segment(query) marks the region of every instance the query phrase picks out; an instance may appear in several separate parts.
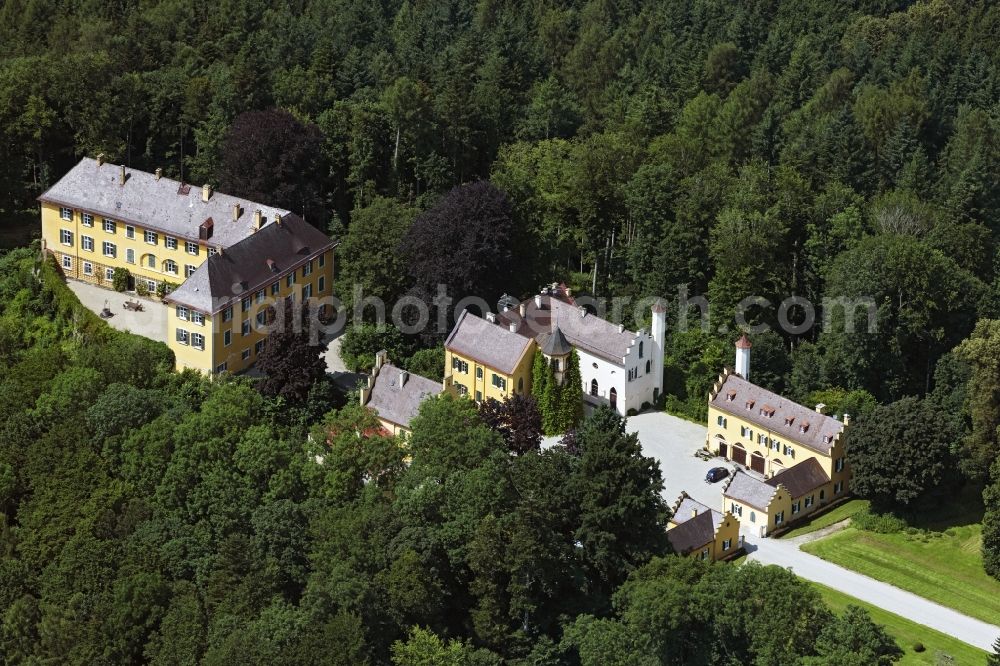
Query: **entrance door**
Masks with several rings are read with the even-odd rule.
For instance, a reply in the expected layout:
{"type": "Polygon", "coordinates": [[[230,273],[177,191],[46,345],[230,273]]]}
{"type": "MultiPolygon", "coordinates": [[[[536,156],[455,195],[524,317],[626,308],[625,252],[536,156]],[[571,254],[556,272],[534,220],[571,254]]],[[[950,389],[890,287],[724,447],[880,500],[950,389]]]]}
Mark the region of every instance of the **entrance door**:
{"type": "Polygon", "coordinates": [[[130,272],[127,279],[127,291],[135,291],[135,278],[130,272]]]}
{"type": "Polygon", "coordinates": [[[616,390],[613,386],[609,392],[609,400],[611,408],[616,408],[617,402],[617,394],[616,390]]]}
{"type": "Polygon", "coordinates": [[[718,442],[719,451],[719,455],[724,458],[728,458],[727,454],[728,450],[727,444],[723,442],[718,442]]]}
{"type": "Polygon", "coordinates": [[[732,459],[733,461],[742,465],[746,465],[746,450],[740,447],[734,445],[732,452],[732,459]]]}
{"type": "Polygon", "coordinates": [[[765,471],[765,461],[764,457],[757,453],[751,454],[751,469],[763,475],[765,471]]]}

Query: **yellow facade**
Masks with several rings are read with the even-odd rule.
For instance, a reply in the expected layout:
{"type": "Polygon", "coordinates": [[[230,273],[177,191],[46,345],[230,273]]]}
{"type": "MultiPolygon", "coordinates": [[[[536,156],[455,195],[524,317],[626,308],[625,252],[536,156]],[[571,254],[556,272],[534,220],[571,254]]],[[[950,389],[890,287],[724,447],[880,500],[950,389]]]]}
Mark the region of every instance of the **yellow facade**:
{"type": "Polygon", "coordinates": [[[83,209],[68,209],[44,201],[41,205],[42,237],[46,248],[52,252],[66,276],[111,288],[111,272],[118,267],[128,269],[136,281],[143,280],[153,294],[158,284],[165,282],[177,286],[206,259],[216,247],[204,241],[186,241],[161,230],[132,224],[83,209]]]}
{"type": "Polygon", "coordinates": [[[492,397],[500,402],[515,394],[529,395],[531,390],[531,374],[533,357],[536,344],[532,339],[518,360],[513,372],[506,373],[481,363],[472,357],[462,355],[446,349],[445,354],[445,366],[446,372],[445,389],[455,395],[465,395],[479,402],[492,397]]]}
{"type": "Polygon", "coordinates": [[[290,267],[262,285],[257,285],[244,296],[223,304],[214,312],[200,311],[170,303],[169,308],[167,342],[175,354],[177,369],[191,368],[205,373],[239,372],[247,369],[255,363],[268,332],[267,310],[289,297],[297,300],[308,298],[319,299],[318,303],[331,307],[334,259],[333,250],[327,250],[290,267]],[[194,334],[205,335],[204,348],[199,348],[192,344],[194,334]],[[178,330],[186,332],[188,336],[178,335],[178,330]]]}
{"type": "MultiPolygon", "coordinates": [[[[726,510],[721,522],[715,531],[713,540],[688,552],[686,556],[694,559],[712,561],[723,561],[735,556],[742,546],[739,535],[740,527],[739,519],[726,510]]],[[[681,525],[672,518],[668,523],[668,531],[681,525]]]]}
{"type": "MultiPolygon", "coordinates": [[[[739,409],[723,410],[710,402],[708,410],[708,429],[706,449],[719,454],[721,443],[726,446],[728,459],[734,459],[733,450],[739,448],[745,449],[745,466],[752,467],[753,460],[762,460],[764,464],[762,474],[769,477],[812,457],[816,459],[838,489],[835,495],[840,496],[848,491],[850,472],[845,456],[843,438],[835,438],[828,453],[820,452],[805,445],[786,434],[779,434],[740,414],[739,409]],[[781,441],[781,447],[776,450],[765,443],[777,439],[781,441]],[[760,436],[765,437],[764,442],[760,442],[760,436]],[[752,438],[745,434],[752,433],[752,438]]],[[[834,497],[829,497],[824,501],[831,501],[834,497]]]]}

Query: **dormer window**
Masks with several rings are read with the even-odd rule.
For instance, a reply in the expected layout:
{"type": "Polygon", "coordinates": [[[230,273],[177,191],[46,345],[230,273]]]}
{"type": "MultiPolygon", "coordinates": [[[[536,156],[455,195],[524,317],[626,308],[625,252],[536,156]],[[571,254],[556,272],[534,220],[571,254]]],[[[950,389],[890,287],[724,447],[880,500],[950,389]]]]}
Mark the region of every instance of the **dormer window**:
{"type": "Polygon", "coordinates": [[[823,444],[826,445],[826,444],[830,444],[832,440],[832,436],[828,434],[823,436],[823,444]]]}
{"type": "Polygon", "coordinates": [[[799,429],[800,432],[803,433],[807,432],[809,428],[809,422],[805,421],[800,424],[799,429]]]}
{"type": "Polygon", "coordinates": [[[727,393],[727,401],[732,402],[735,400],[736,395],[736,391],[734,390],[729,390],[727,393]]]}
{"type": "Polygon", "coordinates": [[[746,403],[746,407],[748,410],[752,410],[754,406],[755,402],[754,400],[748,400],[746,403]]]}
{"type": "Polygon", "coordinates": [[[786,416],[784,420],[785,425],[788,426],[792,425],[794,422],[794,417],[790,416],[786,416]]]}
{"type": "Polygon", "coordinates": [[[769,405],[765,405],[761,407],[760,412],[761,415],[769,418],[774,416],[775,412],[775,409],[769,405]]]}

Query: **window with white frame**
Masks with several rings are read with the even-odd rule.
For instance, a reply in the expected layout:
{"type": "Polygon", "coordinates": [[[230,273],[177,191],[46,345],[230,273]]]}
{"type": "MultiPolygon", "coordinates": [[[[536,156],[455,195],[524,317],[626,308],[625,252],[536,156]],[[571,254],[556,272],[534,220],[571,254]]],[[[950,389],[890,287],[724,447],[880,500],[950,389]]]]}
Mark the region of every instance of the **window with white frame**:
{"type": "Polygon", "coordinates": [[[112,268],[105,268],[105,276],[106,280],[111,281],[113,281],[114,277],[114,269],[112,268]]]}
{"type": "Polygon", "coordinates": [[[155,269],[157,264],[157,260],[155,255],[149,254],[147,257],[147,264],[149,268],[155,269]]]}
{"type": "Polygon", "coordinates": [[[192,311],[191,316],[192,322],[198,325],[205,325],[205,315],[200,312],[192,311]]]}
{"type": "Polygon", "coordinates": [[[318,265],[320,268],[324,267],[325,263],[325,253],[319,256],[318,261],[318,265]]]}
{"type": "Polygon", "coordinates": [[[192,346],[199,349],[204,349],[205,343],[205,339],[204,335],[197,333],[192,333],[191,338],[192,346]]]}
{"type": "Polygon", "coordinates": [[[811,496],[806,497],[804,501],[805,508],[809,508],[813,505],[814,501],[814,495],[809,495],[811,496]]]}
{"type": "Polygon", "coordinates": [[[103,255],[109,257],[116,257],[116,248],[115,244],[107,241],[102,243],[103,255]]]}
{"type": "Polygon", "coordinates": [[[73,217],[73,213],[72,208],[62,207],[60,209],[60,216],[62,220],[68,221],[72,221],[73,217]]]}
{"type": "Polygon", "coordinates": [[[727,419],[721,415],[717,415],[717,425],[725,428],[727,423],[727,419]]]}
{"type": "Polygon", "coordinates": [[[254,350],[258,356],[264,349],[266,340],[260,340],[254,344],[254,350]]]}
{"type": "Polygon", "coordinates": [[[190,338],[189,334],[187,330],[180,328],[176,328],[176,340],[179,344],[188,345],[190,338]]]}
{"type": "Polygon", "coordinates": [[[83,271],[85,275],[93,275],[93,263],[84,261],[83,264],[83,271]]]}
{"type": "Polygon", "coordinates": [[[157,283],[155,281],[151,280],[146,280],[145,282],[147,286],[147,288],[151,293],[155,292],[157,287],[157,283]]]}
{"type": "Polygon", "coordinates": [[[125,236],[130,239],[135,239],[135,227],[131,225],[126,225],[125,230],[125,236]]]}
{"type": "Polygon", "coordinates": [[[312,296],[312,284],[307,284],[303,289],[303,298],[311,298],[312,296]]]}
{"type": "Polygon", "coordinates": [[[322,293],[325,289],[325,276],[321,276],[318,278],[317,291],[322,293]]]}
{"type": "Polygon", "coordinates": [[[249,312],[251,305],[251,296],[246,296],[241,299],[241,312],[245,313],[249,312]]]}
{"type": "Polygon", "coordinates": [[[775,526],[777,526],[783,523],[784,517],[783,510],[782,512],[778,512],[775,516],[775,520],[774,522],[775,526]]]}
{"type": "Polygon", "coordinates": [[[241,328],[241,335],[246,336],[250,334],[251,330],[251,324],[249,320],[243,320],[241,328]]]}
{"type": "Polygon", "coordinates": [[[303,266],[303,277],[307,277],[312,274],[313,267],[313,263],[311,259],[308,263],[303,266]]]}
{"type": "Polygon", "coordinates": [[[839,472],[843,471],[844,467],[844,459],[843,457],[839,457],[836,462],[835,471],[839,472]]]}
{"type": "Polygon", "coordinates": [[[796,501],[792,503],[792,514],[794,515],[800,512],[800,501],[796,501]]]}
{"type": "Polygon", "coordinates": [[[231,343],[232,339],[232,335],[231,330],[226,330],[223,337],[224,341],[224,346],[229,346],[231,343]]]}
{"type": "Polygon", "coordinates": [[[167,236],[165,238],[165,246],[169,249],[177,249],[177,240],[175,237],[167,236]]]}
{"type": "Polygon", "coordinates": [[[208,250],[208,256],[211,257],[216,255],[217,253],[217,249],[211,246],[208,250]]]}
{"type": "Polygon", "coordinates": [[[126,248],[126,262],[133,264],[135,263],[135,251],[131,248],[126,248]]]}
{"type": "Polygon", "coordinates": [[[114,220],[104,219],[103,225],[105,233],[109,233],[113,234],[116,233],[116,224],[114,220]]]}
{"type": "Polygon", "coordinates": [[[147,230],[144,235],[144,239],[147,244],[157,245],[158,241],[158,234],[155,232],[147,230]]]}
{"type": "Polygon", "coordinates": [[[233,316],[233,310],[231,306],[223,309],[223,315],[222,320],[225,322],[231,321],[233,316]]]}
{"type": "Polygon", "coordinates": [[[81,249],[88,251],[94,251],[94,241],[93,237],[81,235],[81,249]]]}
{"type": "Polygon", "coordinates": [[[256,322],[258,326],[264,326],[266,323],[266,311],[262,310],[256,314],[256,322]]]}
{"type": "Polygon", "coordinates": [[[68,246],[72,246],[73,242],[73,233],[67,230],[63,229],[60,232],[60,240],[61,244],[68,246]]]}
{"type": "Polygon", "coordinates": [[[495,373],[492,373],[492,385],[504,391],[506,390],[506,379],[502,377],[495,373]]]}
{"type": "Polygon", "coordinates": [[[295,282],[295,274],[294,272],[289,274],[286,278],[286,287],[291,287],[295,282]]]}
{"type": "Polygon", "coordinates": [[[164,262],[164,271],[170,274],[177,275],[178,273],[178,265],[172,260],[169,259],[164,262]]]}
{"type": "Polygon", "coordinates": [[[701,560],[705,560],[708,558],[709,554],[709,550],[710,549],[707,548],[703,549],[700,556],[701,560]]]}
{"type": "Polygon", "coordinates": [[[185,267],[185,278],[189,278],[196,270],[196,266],[190,264],[186,264],[185,267]]]}
{"type": "Polygon", "coordinates": [[[185,251],[189,254],[194,255],[198,255],[199,247],[197,243],[189,241],[185,241],[185,251]]]}
{"type": "Polygon", "coordinates": [[[81,219],[83,226],[92,227],[94,226],[94,219],[92,214],[88,213],[82,213],[81,219]]]}
{"type": "Polygon", "coordinates": [[[216,373],[219,374],[226,372],[228,366],[227,362],[223,362],[216,367],[216,373]]]}
{"type": "Polygon", "coordinates": [[[723,551],[728,551],[731,547],[732,543],[731,539],[725,539],[723,542],[723,551]]]}
{"type": "Polygon", "coordinates": [[[272,284],[270,288],[270,292],[272,296],[277,296],[280,290],[280,282],[276,282],[272,284]]]}
{"type": "Polygon", "coordinates": [[[72,269],[72,258],[68,255],[62,255],[62,265],[64,269],[72,269]]]}
{"type": "Polygon", "coordinates": [[[263,302],[266,295],[265,290],[261,289],[256,292],[255,297],[255,302],[259,304],[263,302]]]}
{"type": "Polygon", "coordinates": [[[245,361],[249,359],[251,355],[251,349],[247,348],[241,351],[241,358],[244,362],[245,361]]]}
{"type": "Polygon", "coordinates": [[[186,321],[189,320],[189,311],[187,307],[181,306],[177,306],[176,311],[176,315],[178,318],[186,321]]]}

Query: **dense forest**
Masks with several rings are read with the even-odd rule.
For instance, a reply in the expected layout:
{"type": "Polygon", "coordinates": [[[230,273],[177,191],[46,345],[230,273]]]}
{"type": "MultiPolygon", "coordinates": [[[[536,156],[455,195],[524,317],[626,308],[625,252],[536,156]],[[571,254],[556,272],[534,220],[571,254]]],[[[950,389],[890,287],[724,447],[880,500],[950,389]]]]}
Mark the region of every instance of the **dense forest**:
{"type": "MultiPolygon", "coordinates": [[[[983,554],[987,570],[1000,577],[1000,288],[997,244],[1000,220],[1000,6],[971,0],[502,2],[186,0],[7,0],[0,9],[0,230],[38,223],[34,199],[83,155],[93,155],[288,207],[339,238],[337,288],[350,306],[355,284],[391,303],[403,294],[427,296],[439,281],[492,300],[560,280],[592,296],[669,299],[666,410],[703,420],[707,390],[732,353],[734,308],[748,296],[771,303],[749,309],[748,322],[776,329],[753,335],[753,381],[798,400],[856,416],[849,444],[857,490],[883,510],[907,513],[954,496],[960,486],[984,487],[983,554]],[[823,326],[778,328],[778,304],[790,296],[809,300],[823,326]],[[847,312],[822,306],[830,298],[872,299],[875,327],[845,328],[847,312]],[[676,301],[679,287],[712,303],[708,326],[676,301]]],[[[461,404],[435,400],[415,427],[411,465],[382,437],[369,437],[365,414],[332,407],[322,386],[294,404],[263,395],[242,379],[215,383],[170,372],[166,348],[109,331],[84,313],[30,251],[0,258],[0,391],[7,399],[0,420],[0,651],[15,663],[495,663],[612,663],[606,645],[625,663],[843,663],[829,653],[847,644],[877,664],[850,636],[875,636],[858,616],[808,625],[784,641],[773,640],[725,591],[755,589],[765,603],[805,617],[827,613],[814,593],[790,576],[754,567],[729,570],[676,561],[653,536],[664,524],[658,474],[609,415],[587,422],[575,438],[553,451],[505,447],[503,430],[461,404]],[[617,501],[646,507],[635,524],[618,522],[617,501]],[[615,492],[594,490],[603,468],[615,492]]],[[[434,377],[440,333],[413,337],[367,324],[344,341],[348,365],[363,368],[383,346],[410,368],[434,377]]],[[[807,312],[797,305],[787,315],[797,324],[807,312]]]]}

